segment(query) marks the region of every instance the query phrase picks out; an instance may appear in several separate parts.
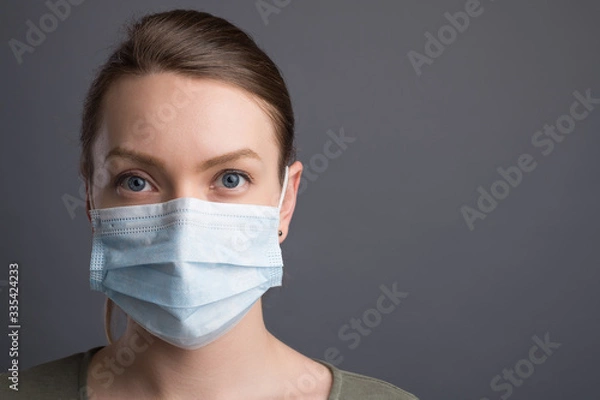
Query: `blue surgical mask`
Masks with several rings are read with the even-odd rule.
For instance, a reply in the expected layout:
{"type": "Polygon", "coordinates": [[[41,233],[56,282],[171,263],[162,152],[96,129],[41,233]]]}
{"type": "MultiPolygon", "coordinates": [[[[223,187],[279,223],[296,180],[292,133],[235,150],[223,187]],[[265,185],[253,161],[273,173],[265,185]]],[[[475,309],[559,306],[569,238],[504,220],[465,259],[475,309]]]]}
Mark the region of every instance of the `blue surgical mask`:
{"type": "Polygon", "coordinates": [[[277,207],[246,204],[209,202],[195,198],[182,197],[163,203],[89,210],[94,231],[90,268],[90,288],[104,293],[138,324],[156,336],[176,346],[187,349],[195,349],[210,343],[230,330],[243,318],[258,299],[271,287],[281,286],[283,264],[278,232],[280,211],[288,181],[288,167],[286,166],[284,183],[277,207]]]}

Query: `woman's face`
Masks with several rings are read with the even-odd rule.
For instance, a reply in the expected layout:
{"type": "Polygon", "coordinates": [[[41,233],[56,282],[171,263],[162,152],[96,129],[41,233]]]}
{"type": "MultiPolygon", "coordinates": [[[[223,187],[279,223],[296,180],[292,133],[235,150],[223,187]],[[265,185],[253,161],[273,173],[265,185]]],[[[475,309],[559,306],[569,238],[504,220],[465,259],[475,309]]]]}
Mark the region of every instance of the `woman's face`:
{"type": "MultiPolygon", "coordinates": [[[[160,73],[139,77],[123,77],[111,86],[104,98],[104,115],[92,150],[94,166],[94,183],[89,194],[92,209],[163,202],[181,197],[193,197],[208,201],[268,205],[277,206],[281,188],[278,178],[278,165],[279,149],[276,143],[273,122],[247,92],[219,81],[186,77],[172,73],[160,73]]],[[[290,172],[290,181],[296,189],[299,181],[294,185],[290,172]]]]}

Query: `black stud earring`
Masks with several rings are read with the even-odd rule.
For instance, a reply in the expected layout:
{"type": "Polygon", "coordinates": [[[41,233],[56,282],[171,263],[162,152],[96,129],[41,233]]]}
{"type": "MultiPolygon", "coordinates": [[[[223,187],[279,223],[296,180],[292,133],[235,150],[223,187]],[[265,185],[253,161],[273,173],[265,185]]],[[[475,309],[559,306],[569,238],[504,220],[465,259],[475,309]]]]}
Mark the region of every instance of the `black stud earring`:
{"type": "Polygon", "coordinates": [[[282,232],[280,229],[278,232],[279,236],[282,236],[282,232]]]}

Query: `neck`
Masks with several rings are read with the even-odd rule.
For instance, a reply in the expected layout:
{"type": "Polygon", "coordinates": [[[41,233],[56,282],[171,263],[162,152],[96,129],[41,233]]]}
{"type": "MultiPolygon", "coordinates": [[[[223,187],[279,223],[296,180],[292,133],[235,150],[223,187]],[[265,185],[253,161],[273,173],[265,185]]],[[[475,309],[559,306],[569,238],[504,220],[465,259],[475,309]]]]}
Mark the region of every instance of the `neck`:
{"type": "MultiPolygon", "coordinates": [[[[130,394],[134,398],[188,398],[193,393],[195,397],[216,399],[225,398],[247,398],[248,393],[266,394],[274,390],[273,382],[277,382],[282,373],[281,367],[288,355],[283,344],[266,329],[263,318],[260,299],[239,323],[227,333],[207,345],[195,350],[181,349],[151,335],[130,319],[126,332],[118,341],[107,346],[95,355],[91,366],[92,378],[99,377],[94,375],[94,369],[98,370],[100,363],[113,372],[113,381],[110,385],[104,384],[105,389],[112,393],[118,392],[130,394]]],[[[92,382],[91,387],[97,386],[92,382]]]]}

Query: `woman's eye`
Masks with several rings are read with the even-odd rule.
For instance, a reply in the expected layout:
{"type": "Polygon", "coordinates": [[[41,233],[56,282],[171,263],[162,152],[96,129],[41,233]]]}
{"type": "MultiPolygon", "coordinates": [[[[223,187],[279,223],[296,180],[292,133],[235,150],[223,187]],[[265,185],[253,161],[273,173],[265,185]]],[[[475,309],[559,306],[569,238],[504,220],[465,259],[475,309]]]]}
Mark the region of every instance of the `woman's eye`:
{"type": "Polygon", "coordinates": [[[250,181],[248,175],[238,172],[227,172],[221,175],[221,179],[219,180],[220,184],[225,187],[231,189],[243,185],[245,181],[250,181]]]}
{"type": "Polygon", "coordinates": [[[125,175],[119,178],[117,185],[124,186],[130,190],[136,192],[144,191],[144,189],[149,189],[150,187],[146,179],[136,175],[125,175]]]}

